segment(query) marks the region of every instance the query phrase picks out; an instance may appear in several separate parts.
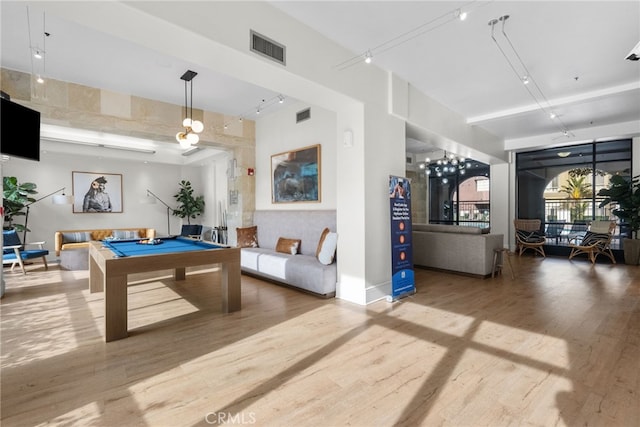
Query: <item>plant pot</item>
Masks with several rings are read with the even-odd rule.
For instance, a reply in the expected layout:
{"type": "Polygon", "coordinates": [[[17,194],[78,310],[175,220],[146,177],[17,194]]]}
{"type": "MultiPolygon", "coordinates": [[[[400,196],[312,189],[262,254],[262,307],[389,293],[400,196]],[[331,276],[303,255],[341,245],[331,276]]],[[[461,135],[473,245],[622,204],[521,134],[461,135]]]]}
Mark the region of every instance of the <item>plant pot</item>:
{"type": "Polygon", "coordinates": [[[624,256],[625,264],[630,265],[640,265],[640,239],[632,239],[624,238],[623,241],[624,256]]]}

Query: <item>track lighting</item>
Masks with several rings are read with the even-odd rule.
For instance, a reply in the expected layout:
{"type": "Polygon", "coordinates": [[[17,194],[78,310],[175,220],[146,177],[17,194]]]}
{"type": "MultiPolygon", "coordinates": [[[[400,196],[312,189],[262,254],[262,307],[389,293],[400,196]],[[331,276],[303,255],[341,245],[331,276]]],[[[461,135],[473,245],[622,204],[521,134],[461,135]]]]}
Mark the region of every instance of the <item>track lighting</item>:
{"type": "Polygon", "coordinates": [[[466,20],[467,16],[467,14],[466,12],[462,12],[461,9],[456,9],[454,13],[455,18],[460,19],[458,20],[462,21],[466,20]]]}
{"type": "Polygon", "coordinates": [[[186,149],[199,142],[199,137],[197,134],[202,132],[204,130],[204,126],[202,122],[193,119],[193,79],[198,73],[188,69],[180,78],[185,81],[185,117],[182,123],[184,130],[177,133],[176,138],[182,148],[186,149]],[[187,92],[187,86],[190,85],[190,104],[187,92]]]}
{"type": "Polygon", "coordinates": [[[508,15],[504,15],[496,19],[489,20],[488,24],[491,28],[491,37],[497,47],[511,69],[522,83],[533,100],[544,113],[548,115],[550,119],[556,119],[555,125],[562,131],[564,136],[569,137],[574,135],[566,129],[566,127],[558,117],[552,110],[552,106],[548,99],[529,71],[505,30],[505,23],[511,17],[508,15]],[[498,41],[495,36],[495,27],[500,21],[501,25],[501,32],[508,47],[509,55],[498,41]]]}
{"type": "MultiPolygon", "coordinates": [[[[259,116],[263,111],[272,106],[278,104],[283,104],[285,100],[285,96],[279,94],[267,100],[262,99],[260,103],[255,107],[238,116],[238,121],[242,122],[244,117],[248,116],[254,113],[259,116]]],[[[225,130],[229,128],[229,122],[224,122],[223,126],[225,130]]]]}
{"type": "MultiPolygon", "coordinates": [[[[44,11],[42,15],[42,42],[34,45],[32,38],[32,33],[31,22],[28,5],[26,9],[27,17],[27,24],[29,36],[29,47],[31,55],[31,75],[39,85],[43,85],[46,82],[42,76],[46,74],[46,37],[50,36],[50,33],[46,31],[46,21],[44,11]],[[35,57],[37,61],[33,61],[35,57]]],[[[42,97],[46,97],[46,92],[41,92],[42,97]]],[[[37,35],[40,30],[35,30],[37,35]]],[[[34,92],[33,97],[38,96],[34,92]]]]}
{"type": "Polygon", "coordinates": [[[372,55],[371,51],[367,51],[365,54],[365,63],[370,64],[372,61],[372,55]]]}

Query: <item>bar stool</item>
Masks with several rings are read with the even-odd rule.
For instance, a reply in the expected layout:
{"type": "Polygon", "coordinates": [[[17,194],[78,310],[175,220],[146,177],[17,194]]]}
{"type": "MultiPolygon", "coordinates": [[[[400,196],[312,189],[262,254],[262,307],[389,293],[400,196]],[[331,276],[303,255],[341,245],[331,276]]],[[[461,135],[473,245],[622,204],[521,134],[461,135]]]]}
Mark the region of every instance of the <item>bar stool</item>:
{"type": "Polygon", "coordinates": [[[494,254],[492,274],[492,279],[498,273],[502,272],[504,261],[505,256],[509,265],[512,279],[515,279],[515,277],[509,254],[510,254],[509,249],[505,248],[494,248],[494,254]],[[498,260],[499,256],[501,261],[498,265],[498,260]]]}

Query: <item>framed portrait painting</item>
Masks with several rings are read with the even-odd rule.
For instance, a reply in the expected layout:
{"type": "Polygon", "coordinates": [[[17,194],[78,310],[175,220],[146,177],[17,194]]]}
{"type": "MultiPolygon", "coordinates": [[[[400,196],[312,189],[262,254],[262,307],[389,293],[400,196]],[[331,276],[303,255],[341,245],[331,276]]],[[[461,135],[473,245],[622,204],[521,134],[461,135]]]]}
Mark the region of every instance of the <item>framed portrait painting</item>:
{"type": "Polygon", "coordinates": [[[74,199],[73,208],[73,213],[123,213],[122,190],[122,174],[113,174],[93,172],[73,172],[72,174],[72,183],[74,199]]]}
{"type": "Polygon", "coordinates": [[[271,155],[272,187],[272,203],[313,202],[320,202],[321,186],[321,161],[320,144],[278,154],[271,155]]]}

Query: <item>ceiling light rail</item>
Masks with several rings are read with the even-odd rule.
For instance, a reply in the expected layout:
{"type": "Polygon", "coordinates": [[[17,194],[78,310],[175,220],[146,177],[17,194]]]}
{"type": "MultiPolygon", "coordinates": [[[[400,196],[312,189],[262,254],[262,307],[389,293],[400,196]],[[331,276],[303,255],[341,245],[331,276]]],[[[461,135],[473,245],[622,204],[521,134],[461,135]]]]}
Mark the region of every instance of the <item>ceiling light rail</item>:
{"type": "Polygon", "coordinates": [[[491,3],[491,1],[486,1],[472,0],[464,5],[448,11],[412,29],[390,39],[372,48],[367,49],[366,51],[334,66],[334,68],[340,71],[344,70],[362,62],[363,61],[368,64],[372,62],[373,58],[385,52],[395,48],[411,40],[435,30],[440,27],[454,21],[464,21],[468,17],[468,13],[474,8],[491,3]]]}
{"type": "MultiPolygon", "coordinates": [[[[46,38],[51,35],[46,30],[46,17],[44,11],[42,15],[42,39],[41,44],[34,44],[32,37],[32,29],[29,6],[26,5],[27,25],[29,40],[29,44],[31,67],[31,75],[39,85],[44,85],[46,72],[46,38]]],[[[43,86],[43,98],[46,98],[46,88],[43,86]]],[[[33,96],[38,97],[35,86],[33,96]]]]}
{"type": "Polygon", "coordinates": [[[526,90],[539,108],[554,124],[562,133],[566,137],[571,137],[575,136],[567,127],[552,108],[551,104],[538,84],[529,71],[526,65],[508,36],[505,30],[505,23],[511,17],[508,15],[504,15],[496,19],[491,19],[488,24],[491,28],[491,37],[494,43],[501,53],[514,73],[522,83],[526,90]],[[500,44],[495,36],[495,26],[501,21],[501,32],[503,36],[517,60],[522,71],[519,71],[500,44]],[[538,92],[538,97],[534,92],[533,87],[538,92]]]}
{"type": "MultiPolygon", "coordinates": [[[[276,105],[284,103],[286,98],[282,94],[278,94],[266,100],[262,99],[258,104],[240,115],[236,116],[238,121],[241,122],[246,118],[252,114],[259,115],[267,109],[276,105]]],[[[225,131],[230,126],[230,122],[225,122],[224,127],[225,131]]]]}

